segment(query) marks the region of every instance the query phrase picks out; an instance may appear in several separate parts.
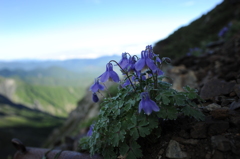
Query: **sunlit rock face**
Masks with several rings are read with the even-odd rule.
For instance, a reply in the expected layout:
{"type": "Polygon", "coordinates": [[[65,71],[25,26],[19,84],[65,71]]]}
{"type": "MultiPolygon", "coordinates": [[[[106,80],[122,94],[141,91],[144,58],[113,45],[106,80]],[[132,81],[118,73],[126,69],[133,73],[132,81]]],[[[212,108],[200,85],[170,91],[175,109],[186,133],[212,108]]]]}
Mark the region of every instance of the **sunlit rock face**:
{"type": "Polygon", "coordinates": [[[12,100],[14,94],[16,90],[16,84],[15,80],[11,79],[0,79],[0,94],[6,97],[7,97],[7,98],[12,100]]]}

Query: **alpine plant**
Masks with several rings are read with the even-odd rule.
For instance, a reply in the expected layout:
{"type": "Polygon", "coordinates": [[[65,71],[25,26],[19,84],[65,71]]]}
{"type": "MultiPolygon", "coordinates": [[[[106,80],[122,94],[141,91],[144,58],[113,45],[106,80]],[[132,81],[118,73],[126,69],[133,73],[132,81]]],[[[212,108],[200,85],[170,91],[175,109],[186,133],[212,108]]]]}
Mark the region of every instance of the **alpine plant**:
{"type": "Polygon", "coordinates": [[[86,137],[82,138],[80,141],[80,149],[89,151],[92,155],[97,154],[103,155],[104,159],[122,158],[127,159],[134,159],[143,157],[141,147],[146,143],[156,141],[156,139],[160,137],[161,133],[162,126],[160,121],[176,120],[179,114],[184,114],[182,115],[193,117],[197,120],[203,120],[204,116],[201,111],[198,110],[198,105],[202,103],[202,99],[197,95],[197,90],[193,89],[188,86],[184,87],[185,92],[179,92],[173,89],[171,84],[162,79],[169,79],[164,73],[162,69],[162,63],[171,63],[171,59],[166,57],[160,58],[158,54],[154,54],[152,46],[148,45],[145,49],[141,51],[141,57],[134,55],[124,52],[120,61],[111,60],[106,65],[106,70],[96,78],[94,84],[90,87],[90,91],[92,91],[92,98],[93,102],[100,102],[100,106],[99,114],[97,120],[91,125],[86,137]],[[115,96],[107,95],[101,102],[98,97],[104,95],[100,92],[107,90],[104,83],[108,81],[111,81],[119,84],[118,91],[115,96]],[[114,71],[113,66],[120,68],[121,74],[122,72],[121,81],[118,74],[114,71]]]}

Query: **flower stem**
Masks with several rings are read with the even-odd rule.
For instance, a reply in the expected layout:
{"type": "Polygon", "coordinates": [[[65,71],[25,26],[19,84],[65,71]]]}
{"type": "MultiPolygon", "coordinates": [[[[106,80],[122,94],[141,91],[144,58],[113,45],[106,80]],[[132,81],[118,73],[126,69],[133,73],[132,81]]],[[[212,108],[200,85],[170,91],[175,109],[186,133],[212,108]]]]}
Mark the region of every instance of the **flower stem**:
{"type": "Polygon", "coordinates": [[[124,72],[124,75],[125,73],[130,82],[132,87],[133,87],[133,88],[136,93],[136,88],[134,86],[128,74],[128,72],[127,72],[118,64],[119,63],[114,60],[110,60],[112,61],[109,61],[109,63],[112,62],[116,63],[118,65],[122,72],[124,72]]]}

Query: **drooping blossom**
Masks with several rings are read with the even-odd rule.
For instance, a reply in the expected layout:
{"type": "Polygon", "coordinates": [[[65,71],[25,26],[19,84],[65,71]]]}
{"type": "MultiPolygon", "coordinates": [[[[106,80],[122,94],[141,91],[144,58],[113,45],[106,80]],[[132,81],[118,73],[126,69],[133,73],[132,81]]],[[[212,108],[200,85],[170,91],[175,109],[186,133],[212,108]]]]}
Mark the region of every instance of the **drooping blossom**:
{"type": "Polygon", "coordinates": [[[126,86],[131,84],[129,79],[127,78],[123,84],[121,85],[123,88],[126,87],[126,86]]]}
{"type": "MultiPolygon", "coordinates": [[[[165,74],[164,73],[161,69],[158,68],[155,73],[158,75],[156,76],[160,76],[165,74]]],[[[152,77],[152,74],[148,74],[148,77],[152,77]]]]}
{"type": "Polygon", "coordinates": [[[104,86],[99,83],[99,79],[97,79],[99,78],[95,79],[95,83],[90,87],[90,91],[94,92],[98,92],[100,90],[104,90],[104,86]]]}
{"type": "Polygon", "coordinates": [[[113,66],[112,63],[108,63],[106,66],[106,71],[100,76],[99,77],[100,82],[106,82],[108,80],[116,82],[119,82],[120,80],[118,74],[113,70],[113,66]]]}
{"type": "Polygon", "coordinates": [[[152,100],[151,100],[148,92],[142,92],[141,95],[141,100],[139,104],[139,112],[140,114],[142,109],[147,115],[149,115],[153,112],[152,111],[158,112],[157,111],[161,110],[160,109],[156,103],[152,100]]]}
{"type": "MultiPolygon", "coordinates": [[[[136,74],[138,78],[144,81],[146,80],[146,76],[142,73],[140,72],[142,71],[135,71],[136,74]]],[[[134,77],[133,76],[133,81],[134,81],[138,80],[134,77]]]]}
{"type": "Polygon", "coordinates": [[[95,91],[93,94],[92,92],[92,101],[96,103],[100,100],[99,99],[95,91]]]}
{"type": "Polygon", "coordinates": [[[124,68],[122,69],[126,68],[127,64],[128,66],[129,61],[127,57],[127,53],[125,52],[126,53],[122,53],[122,57],[118,64],[122,67],[120,68],[124,68]]]}
{"type": "Polygon", "coordinates": [[[221,37],[226,36],[224,35],[228,32],[229,28],[225,26],[226,27],[224,27],[219,31],[218,36],[221,37]]]}
{"type": "Polygon", "coordinates": [[[149,58],[152,59],[156,58],[156,61],[161,64],[162,62],[160,58],[159,59],[158,55],[154,54],[153,49],[151,45],[147,45],[146,48],[146,49],[148,52],[149,58]]]}
{"type": "Polygon", "coordinates": [[[125,70],[129,72],[131,72],[135,71],[135,64],[137,61],[135,56],[133,56],[129,58],[129,62],[128,63],[124,69],[125,70]]]}
{"type": "Polygon", "coordinates": [[[90,127],[88,133],[87,131],[87,136],[91,136],[93,132],[93,129],[94,125],[93,123],[90,127]]]}
{"type": "Polygon", "coordinates": [[[149,57],[148,51],[144,50],[146,51],[142,51],[141,54],[141,58],[135,63],[135,67],[136,71],[140,71],[146,68],[150,68],[154,73],[157,69],[157,66],[155,65],[153,60],[149,57]]]}

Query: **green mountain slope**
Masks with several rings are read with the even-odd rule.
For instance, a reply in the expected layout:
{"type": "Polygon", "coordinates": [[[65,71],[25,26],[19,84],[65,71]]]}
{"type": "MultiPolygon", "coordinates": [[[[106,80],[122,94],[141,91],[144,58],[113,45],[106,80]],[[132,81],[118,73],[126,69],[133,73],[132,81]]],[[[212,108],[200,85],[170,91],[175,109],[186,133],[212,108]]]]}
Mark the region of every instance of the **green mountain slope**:
{"type": "Polygon", "coordinates": [[[32,109],[24,105],[15,103],[10,100],[4,96],[0,95],[0,150],[1,158],[6,158],[9,154],[13,154],[16,150],[15,150],[10,142],[12,138],[18,138],[22,140],[26,145],[41,146],[48,135],[53,129],[60,126],[64,122],[64,118],[55,117],[48,113],[40,112],[42,111],[32,109]]]}
{"type": "MultiPolygon", "coordinates": [[[[77,101],[81,99],[84,95],[88,86],[94,81],[94,75],[96,74],[90,72],[86,73],[79,73],[73,72],[61,67],[52,66],[48,68],[38,68],[31,70],[23,70],[19,69],[15,70],[5,69],[0,70],[0,77],[3,76],[0,80],[0,94],[5,91],[10,90],[12,86],[8,86],[11,82],[7,79],[11,79],[14,84],[14,88],[12,94],[10,98],[15,102],[21,103],[26,105],[31,108],[38,109],[45,112],[48,112],[54,115],[66,117],[70,111],[74,109],[76,106],[77,101]]],[[[4,93],[6,95],[10,93],[4,93]]]]}
{"type": "Polygon", "coordinates": [[[154,48],[154,52],[158,54],[162,57],[168,57],[175,58],[180,57],[187,54],[190,48],[194,48],[197,47],[203,50],[207,44],[213,41],[219,40],[218,34],[222,28],[226,26],[231,25],[230,29],[231,35],[238,31],[240,27],[240,0],[225,0],[217,6],[212,10],[194,21],[187,26],[182,27],[177,30],[165,39],[161,40],[155,44],[154,48]]]}

